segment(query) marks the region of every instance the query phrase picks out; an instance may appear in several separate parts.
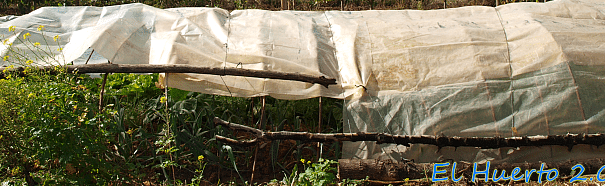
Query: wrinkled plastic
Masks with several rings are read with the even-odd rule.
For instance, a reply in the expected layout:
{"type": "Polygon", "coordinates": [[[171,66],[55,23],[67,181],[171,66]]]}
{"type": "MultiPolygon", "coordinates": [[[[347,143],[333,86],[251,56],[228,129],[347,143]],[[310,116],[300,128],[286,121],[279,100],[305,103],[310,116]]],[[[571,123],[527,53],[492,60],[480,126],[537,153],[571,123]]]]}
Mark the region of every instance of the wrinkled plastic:
{"type": "MultiPolygon", "coordinates": [[[[346,99],[344,132],[382,132],[405,135],[428,135],[502,137],[577,133],[602,133],[605,129],[603,114],[605,113],[603,96],[605,71],[604,64],[605,4],[598,1],[555,1],[546,3],[512,3],[495,8],[479,7],[465,7],[456,9],[419,12],[421,16],[401,16],[397,18],[400,23],[390,29],[373,26],[368,27],[369,33],[375,32],[369,52],[373,67],[368,68],[366,84],[367,91],[360,93],[358,98],[346,99]],[[377,45],[377,41],[388,41],[377,45]],[[391,50],[397,47],[403,47],[398,50],[391,50]]],[[[564,146],[553,146],[489,149],[442,147],[415,144],[408,147],[402,145],[382,144],[378,145],[373,142],[346,142],[343,147],[343,158],[412,159],[417,162],[456,161],[477,162],[481,161],[508,162],[564,161],[569,159],[604,158],[605,148],[585,145],[577,145],[570,149],[564,146]]],[[[400,12],[363,17],[378,25],[387,25],[377,21],[397,16],[400,12]]]]}
{"type": "MultiPolygon", "coordinates": [[[[597,0],[561,0],[545,3],[514,3],[495,7],[467,7],[439,10],[328,11],[324,12],[245,10],[228,11],[216,8],[187,8],[159,9],[141,4],[100,7],[45,7],[23,16],[0,17],[0,33],[6,42],[27,53],[28,42],[38,42],[53,53],[52,60],[36,58],[35,62],[84,63],[92,53],[89,63],[142,64],[189,64],[210,67],[230,67],[321,75],[336,78],[338,83],[327,88],[309,83],[257,78],[192,74],[166,74],[160,83],[170,87],[210,94],[244,97],[271,96],[281,99],[304,99],[320,96],[345,99],[344,132],[383,132],[406,135],[497,136],[501,137],[576,133],[596,133],[604,131],[605,85],[605,4],[597,0]],[[28,40],[22,40],[25,33],[32,33],[28,40]],[[37,31],[38,25],[44,25],[44,32],[37,31]],[[9,26],[16,26],[15,32],[8,32],[9,26]],[[52,39],[60,35],[57,43],[52,39]]],[[[577,146],[570,150],[560,146],[487,149],[438,147],[427,145],[402,146],[367,142],[345,142],[343,149],[343,158],[367,158],[414,159],[419,163],[452,159],[456,161],[553,161],[605,156],[603,147],[577,146]]],[[[9,54],[6,45],[1,45],[0,52],[3,56],[9,54]]]]}

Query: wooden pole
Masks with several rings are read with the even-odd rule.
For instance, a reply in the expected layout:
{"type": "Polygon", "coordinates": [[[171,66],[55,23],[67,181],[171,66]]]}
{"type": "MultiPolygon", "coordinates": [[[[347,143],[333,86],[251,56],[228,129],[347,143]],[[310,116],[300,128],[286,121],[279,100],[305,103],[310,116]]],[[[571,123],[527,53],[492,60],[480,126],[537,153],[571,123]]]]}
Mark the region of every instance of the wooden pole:
{"type": "Polygon", "coordinates": [[[93,49],[90,54],[85,63],[86,64],[88,64],[89,61],[94,52],[94,49],[93,49]]]}
{"type": "Polygon", "coordinates": [[[284,4],[286,4],[286,0],[280,0],[281,6],[281,10],[285,10],[286,9],[286,5],[284,4]]]}
{"type": "MultiPolygon", "coordinates": [[[[262,96],[261,99],[261,111],[260,124],[260,128],[262,129],[264,125],[265,120],[266,120],[265,116],[266,96],[262,96]]],[[[255,152],[253,164],[251,178],[250,183],[253,183],[255,174],[257,158],[258,156],[258,148],[261,148],[257,145],[256,144],[255,151],[255,152]]],[[[252,133],[258,134],[257,131],[255,131],[252,133]]],[[[257,130],[259,129],[255,129],[257,130]]]]}
{"type": "MultiPolygon", "coordinates": [[[[319,97],[319,114],[318,126],[317,133],[322,133],[322,126],[321,128],[322,122],[322,97],[319,97]]],[[[321,158],[322,154],[322,145],[319,141],[317,144],[318,149],[317,153],[318,161],[321,158]]]]}
{"type": "MultiPolygon", "coordinates": [[[[99,112],[101,112],[103,108],[103,104],[104,96],[105,87],[107,79],[109,73],[105,73],[103,77],[100,93],[99,102],[99,112]]],[[[109,64],[112,64],[110,63],[112,62],[108,61],[109,64]]],[[[92,53],[91,54],[92,56],[92,53]]]]}
{"type": "MultiPolygon", "coordinates": [[[[263,70],[258,70],[235,68],[203,67],[183,64],[163,65],[137,64],[90,64],[88,65],[69,65],[64,67],[71,73],[193,73],[226,76],[241,76],[261,78],[265,78],[297,81],[320,84],[326,87],[336,84],[336,79],[323,76],[308,75],[297,73],[292,73],[263,70]]],[[[40,69],[47,71],[54,71],[54,66],[41,66],[40,69]]],[[[21,67],[17,68],[6,69],[11,72],[23,72],[24,68],[21,67]]],[[[4,67],[0,67],[0,73],[6,68],[4,67]]],[[[3,78],[3,72],[1,76],[3,78]]]]}
{"type": "Polygon", "coordinates": [[[103,105],[104,95],[105,87],[107,79],[109,73],[105,73],[103,76],[103,78],[101,86],[99,101],[99,111],[100,113],[103,109],[103,105]]]}
{"type": "Polygon", "coordinates": [[[246,126],[228,122],[217,118],[214,119],[215,124],[221,125],[234,130],[241,130],[251,132],[257,139],[245,141],[238,141],[220,136],[216,136],[217,140],[236,145],[245,146],[254,145],[260,141],[287,140],[298,140],[306,142],[322,142],[361,141],[375,141],[379,144],[386,143],[398,144],[408,146],[411,144],[427,144],[442,147],[450,146],[453,147],[477,147],[487,149],[510,147],[535,146],[545,146],[554,145],[567,146],[570,151],[574,145],[582,144],[600,146],[605,144],[605,134],[571,134],[561,135],[510,137],[505,138],[499,137],[458,137],[419,135],[394,135],[383,133],[366,133],[362,132],[356,133],[339,133],[327,134],[303,132],[290,132],[286,131],[276,132],[266,132],[246,126]]]}

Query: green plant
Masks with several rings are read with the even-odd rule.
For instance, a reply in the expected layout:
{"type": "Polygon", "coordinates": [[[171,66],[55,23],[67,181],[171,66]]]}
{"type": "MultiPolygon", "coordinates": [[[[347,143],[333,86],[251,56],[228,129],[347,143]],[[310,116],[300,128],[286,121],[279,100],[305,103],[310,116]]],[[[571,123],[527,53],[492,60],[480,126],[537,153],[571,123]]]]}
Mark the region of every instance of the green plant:
{"type": "MultiPolygon", "coordinates": [[[[282,181],[280,182],[283,184],[290,186],[296,185],[298,178],[298,165],[295,165],[289,177],[287,174],[284,174],[284,177],[282,181]]],[[[303,161],[304,163],[304,160],[303,161]]]]}
{"type": "Polygon", "coordinates": [[[199,167],[194,171],[199,174],[193,178],[192,178],[191,182],[196,185],[201,185],[202,182],[204,178],[204,171],[206,167],[207,163],[204,161],[204,157],[205,156],[202,155],[198,156],[198,162],[197,162],[199,167]]]}
{"type": "MultiPolygon", "coordinates": [[[[7,55],[3,57],[4,62],[10,64],[9,68],[5,69],[2,74],[5,79],[0,79],[0,117],[0,135],[3,139],[0,143],[0,149],[4,155],[0,156],[0,171],[10,174],[0,174],[0,179],[23,179],[30,185],[38,183],[49,184],[77,184],[104,183],[111,179],[115,174],[112,163],[105,159],[108,151],[107,146],[109,139],[104,128],[111,122],[109,113],[97,110],[95,93],[89,90],[97,85],[86,75],[78,75],[66,73],[60,61],[62,56],[58,57],[50,47],[44,48],[37,42],[30,42],[29,37],[42,37],[46,41],[44,33],[44,27],[40,26],[37,33],[32,34],[23,30],[18,31],[12,26],[10,30],[16,35],[22,34],[22,38],[18,37],[9,41],[3,38],[3,43],[8,49],[7,55]],[[54,75],[39,69],[35,62],[54,66],[54,75]],[[11,70],[18,67],[23,68],[23,73],[11,70]],[[15,48],[14,43],[22,44],[20,48],[15,48]]],[[[61,52],[60,37],[56,36],[52,39],[56,42],[57,51],[61,52]]]]}
{"type": "MultiPolygon", "coordinates": [[[[313,163],[304,159],[300,160],[305,168],[305,172],[298,173],[298,165],[295,165],[293,169],[290,174],[284,173],[284,178],[279,183],[284,185],[291,186],[299,185],[308,186],[320,186],[332,184],[336,181],[336,175],[335,177],[336,168],[332,167],[334,165],[338,163],[333,160],[327,160],[322,158],[321,157],[317,163],[313,163]]],[[[277,180],[272,181],[277,184],[277,180]]]]}
{"type": "Polygon", "coordinates": [[[309,186],[310,185],[316,186],[320,186],[327,185],[334,182],[336,179],[335,173],[337,168],[331,166],[338,163],[333,160],[327,160],[320,157],[318,163],[314,163],[309,167],[307,167],[304,173],[300,173],[298,180],[301,184],[309,186]]]}
{"type": "MultiPolygon", "coordinates": [[[[158,74],[145,75],[137,74],[127,74],[119,73],[117,74],[113,74],[107,78],[106,92],[109,96],[113,95],[118,96],[129,97],[132,99],[149,99],[162,93],[161,89],[157,88],[155,84],[158,80],[158,74]]],[[[99,78],[95,80],[100,84],[103,79],[99,78]]]]}

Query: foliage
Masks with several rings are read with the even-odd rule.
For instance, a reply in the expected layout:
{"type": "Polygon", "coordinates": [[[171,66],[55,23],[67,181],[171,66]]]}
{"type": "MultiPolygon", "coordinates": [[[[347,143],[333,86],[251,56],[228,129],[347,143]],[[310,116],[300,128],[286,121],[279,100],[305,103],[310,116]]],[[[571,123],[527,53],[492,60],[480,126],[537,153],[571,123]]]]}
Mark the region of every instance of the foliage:
{"type": "Polygon", "coordinates": [[[207,164],[204,160],[204,156],[203,155],[199,155],[201,156],[198,156],[198,164],[199,168],[194,171],[197,173],[198,173],[198,175],[191,179],[191,183],[197,185],[201,185],[203,178],[204,175],[203,174],[207,164]]]}
{"type": "MultiPolygon", "coordinates": [[[[109,126],[107,122],[108,113],[100,113],[96,108],[94,102],[94,93],[89,91],[88,87],[93,86],[89,77],[63,74],[56,76],[47,75],[33,76],[27,78],[15,77],[8,79],[0,80],[0,108],[5,108],[0,111],[0,133],[3,137],[0,147],[6,156],[0,158],[1,165],[0,169],[8,171],[18,168],[26,171],[21,173],[26,177],[37,169],[41,170],[62,167],[58,175],[66,179],[63,181],[85,182],[94,180],[99,181],[112,177],[113,173],[112,166],[103,158],[108,150],[106,145],[109,141],[106,136],[107,132],[103,130],[104,126],[109,126]]],[[[10,175],[16,177],[15,170],[10,175]]]]}
{"type": "MultiPolygon", "coordinates": [[[[104,158],[108,154],[107,145],[110,141],[106,128],[112,128],[108,124],[110,113],[97,110],[95,93],[89,90],[97,85],[86,75],[76,75],[64,73],[62,66],[56,66],[55,70],[60,73],[52,75],[37,69],[32,59],[50,64],[56,60],[51,51],[39,48],[39,44],[29,42],[27,36],[31,35],[27,33],[22,38],[17,38],[35,55],[27,55],[23,50],[14,48],[9,44],[3,43],[8,46],[11,58],[4,56],[4,60],[10,63],[9,69],[15,65],[20,65],[24,69],[25,78],[19,74],[5,70],[3,74],[6,79],[0,79],[0,109],[0,135],[2,139],[0,143],[0,165],[0,179],[19,178],[25,178],[28,183],[41,182],[45,184],[103,183],[112,178],[115,174],[112,164],[104,158]]],[[[14,28],[10,30],[15,32],[14,28]]]]}
{"type": "Polygon", "coordinates": [[[336,168],[331,166],[338,163],[333,160],[327,160],[320,157],[318,163],[313,163],[311,166],[307,167],[304,173],[300,173],[298,180],[302,185],[307,185],[320,186],[327,185],[334,182],[336,179],[335,172],[336,174],[336,168]]]}
{"type": "MultiPolygon", "coordinates": [[[[290,175],[284,173],[284,177],[282,181],[272,180],[270,184],[279,184],[291,186],[297,185],[306,186],[317,186],[330,185],[336,182],[336,178],[335,174],[336,172],[336,168],[332,166],[339,164],[333,160],[328,160],[321,158],[317,163],[313,163],[310,161],[305,161],[305,159],[300,160],[304,167],[306,167],[304,172],[298,174],[298,165],[295,165],[290,175]]],[[[357,183],[350,182],[346,184],[350,184],[354,185],[361,184],[361,182],[357,183]]]]}
{"type": "MultiPolygon", "coordinates": [[[[0,74],[0,141],[0,181],[7,184],[76,184],[80,185],[131,184],[151,181],[178,184],[188,179],[202,186],[211,182],[207,169],[233,171],[239,178],[236,183],[247,183],[243,172],[249,172],[251,151],[245,148],[226,146],[215,140],[214,135],[235,136],[231,132],[214,125],[213,118],[218,117],[231,121],[270,130],[317,131],[318,99],[293,101],[266,99],[265,120],[261,123],[261,98],[238,98],[208,95],[173,89],[168,89],[166,94],[154,84],[158,79],[158,74],[145,75],[137,74],[109,74],[104,91],[101,78],[92,78],[87,75],[78,75],[65,72],[61,54],[55,54],[62,49],[59,36],[44,36],[44,29],[41,25],[37,31],[50,42],[56,42],[55,47],[39,48],[40,44],[30,42],[27,33],[12,43],[21,43],[26,47],[16,48],[9,42],[3,42],[10,52],[1,59],[11,66],[0,74]],[[37,70],[40,64],[55,66],[53,72],[37,70]],[[98,94],[105,91],[105,100],[100,103],[98,94]],[[18,68],[24,69],[23,74],[12,70],[18,68]],[[192,176],[179,177],[184,174],[192,176]]],[[[322,132],[341,132],[342,103],[337,100],[324,98],[322,132]]],[[[278,143],[271,144],[274,169],[295,156],[300,158],[304,149],[315,150],[298,143],[295,147],[278,143]],[[288,156],[277,157],[279,149],[288,149],[288,156]]],[[[328,179],[320,175],[310,174],[321,170],[310,169],[310,173],[300,175],[312,176],[306,182],[315,183],[314,179],[328,179]]],[[[300,182],[297,178],[290,182],[300,182]]],[[[340,155],[335,153],[334,158],[340,155]]]]}
{"type": "MultiPolygon", "coordinates": [[[[107,85],[106,83],[107,94],[110,95],[122,96],[140,99],[145,99],[154,98],[151,96],[156,96],[162,93],[161,89],[157,88],[155,84],[158,80],[158,74],[147,75],[135,74],[131,74],[117,73],[107,77],[107,85]]],[[[101,78],[95,79],[97,84],[101,84],[102,80],[101,78]]]]}

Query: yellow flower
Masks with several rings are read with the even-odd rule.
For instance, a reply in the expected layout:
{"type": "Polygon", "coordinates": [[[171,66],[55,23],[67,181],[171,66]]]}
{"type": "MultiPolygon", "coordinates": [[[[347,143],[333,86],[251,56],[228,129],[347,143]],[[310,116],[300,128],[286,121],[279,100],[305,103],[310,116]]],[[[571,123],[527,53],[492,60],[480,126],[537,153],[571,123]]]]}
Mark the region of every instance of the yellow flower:
{"type": "Polygon", "coordinates": [[[40,43],[39,42],[35,42],[34,45],[35,46],[40,46],[40,43]]]}
{"type": "Polygon", "coordinates": [[[61,36],[57,35],[53,37],[53,40],[56,41],[60,39],[60,37],[61,36]]]}
{"type": "Polygon", "coordinates": [[[28,98],[34,97],[36,95],[34,93],[30,93],[29,95],[28,93],[28,98]]]}
{"type": "Polygon", "coordinates": [[[4,56],[3,59],[3,61],[7,61],[9,58],[9,56],[4,56]]]}
{"type": "Polygon", "coordinates": [[[10,26],[8,29],[9,32],[11,32],[15,31],[15,26],[10,26]]]}
{"type": "Polygon", "coordinates": [[[135,131],[133,129],[129,129],[126,133],[130,135],[135,131]]]}
{"type": "Polygon", "coordinates": [[[32,64],[33,62],[33,60],[27,60],[26,63],[28,65],[32,64]]]}
{"type": "Polygon", "coordinates": [[[6,45],[9,41],[9,39],[5,39],[4,41],[3,39],[3,44],[6,45]]]}
{"type": "Polygon", "coordinates": [[[58,51],[62,51],[64,49],[60,47],[56,50],[58,51]]]}
{"type": "Polygon", "coordinates": [[[22,38],[27,39],[28,36],[30,36],[32,35],[28,32],[22,36],[24,37],[22,38]]]}
{"type": "Polygon", "coordinates": [[[160,100],[161,103],[165,103],[167,100],[167,98],[165,97],[161,97],[160,100]]]}
{"type": "Polygon", "coordinates": [[[199,157],[198,155],[198,160],[201,161],[203,161],[204,157],[205,156],[201,155],[199,157]]]}
{"type": "Polygon", "coordinates": [[[20,167],[16,166],[18,167],[16,167],[11,170],[11,174],[14,175],[21,173],[20,172],[20,167]]]}
{"type": "Polygon", "coordinates": [[[304,164],[305,163],[305,159],[301,159],[300,161],[304,164]]]}
{"type": "Polygon", "coordinates": [[[311,164],[311,161],[307,161],[307,164],[311,164]]]}
{"type": "Polygon", "coordinates": [[[44,26],[43,25],[39,25],[37,29],[38,31],[42,31],[44,28],[44,26]]]}

